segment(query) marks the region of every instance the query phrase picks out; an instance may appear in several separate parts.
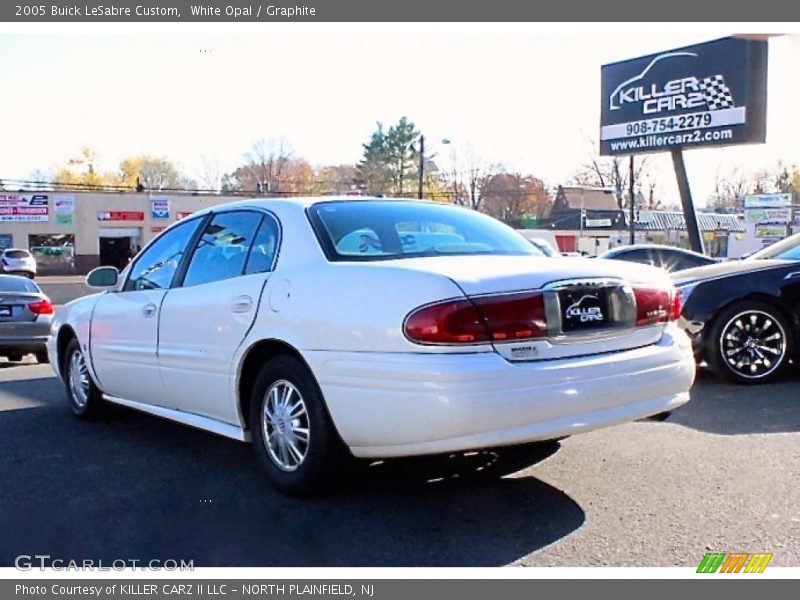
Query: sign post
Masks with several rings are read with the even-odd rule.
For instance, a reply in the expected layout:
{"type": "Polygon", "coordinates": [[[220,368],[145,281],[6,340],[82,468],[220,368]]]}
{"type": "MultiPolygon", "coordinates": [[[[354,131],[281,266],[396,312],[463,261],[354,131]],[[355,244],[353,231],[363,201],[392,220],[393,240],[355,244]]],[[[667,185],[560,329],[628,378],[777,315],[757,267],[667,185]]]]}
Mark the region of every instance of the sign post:
{"type": "Polygon", "coordinates": [[[703,252],[703,246],[683,158],[683,149],[725,145],[766,142],[766,124],[767,41],[743,39],[730,37],[603,66],[601,72],[602,104],[601,108],[600,155],[622,156],[667,151],[671,153],[692,250],[703,252]]]}
{"type": "Polygon", "coordinates": [[[695,208],[691,194],[683,156],[683,151],[679,148],[671,150],[672,161],[675,172],[688,235],[691,249],[700,253],[704,253],[704,249],[703,238],[701,234],[695,208]]]}

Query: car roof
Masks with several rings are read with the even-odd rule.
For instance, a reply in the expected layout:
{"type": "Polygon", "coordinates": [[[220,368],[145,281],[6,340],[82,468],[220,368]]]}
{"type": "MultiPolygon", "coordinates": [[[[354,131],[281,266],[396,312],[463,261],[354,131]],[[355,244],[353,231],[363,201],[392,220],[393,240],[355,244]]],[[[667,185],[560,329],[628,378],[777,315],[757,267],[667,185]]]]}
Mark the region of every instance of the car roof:
{"type": "Polygon", "coordinates": [[[339,202],[343,201],[350,202],[386,201],[393,202],[420,203],[438,205],[442,205],[442,203],[424,199],[388,197],[367,196],[332,195],[329,196],[279,197],[257,198],[251,198],[213,206],[194,212],[193,216],[224,209],[247,207],[267,208],[277,205],[290,206],[305,209],[310,206],[322,203],[339,202]]]}

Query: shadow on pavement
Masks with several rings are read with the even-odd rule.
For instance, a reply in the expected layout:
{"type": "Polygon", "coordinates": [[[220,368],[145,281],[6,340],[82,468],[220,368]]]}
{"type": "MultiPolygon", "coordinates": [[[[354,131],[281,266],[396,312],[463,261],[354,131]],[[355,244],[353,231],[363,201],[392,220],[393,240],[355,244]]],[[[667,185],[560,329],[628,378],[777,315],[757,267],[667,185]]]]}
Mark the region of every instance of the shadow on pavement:
{"type": "Polygon", "coordinates": [[[315,500],[293,500],[274,493],[259,472],[249,446],[114,406],[106,420],[88,424],[72,419],[57,388],[50,387],[43,407],[0,412],[0,505],[4,506],[0,520],[0,565],[11,565],[18,554],[45,554],[64,559],[193,559],[195,566],[491,566],[507,564],[572,533],[584,523],[584,511],[564,493],[533,477],[499,479],[499,474],[515,471],[540,461],[558,450],[558,444],[457,456],[389,461],[361,468],[332,496],[315,500]],[[491,470],[495,477],[479,476],[491,470]]]}
{"type": "Polygon", "coordinates": [[[728,435],[761,433],[800,432],[800,371],[795,364],[793,369],[781,380],[774,383],[754,385],[740,385],[728,383],[715,377],[710,371],[700,368],[691,393],[692,401],[672,414],[669,421],[704,432],[728,435]]]}

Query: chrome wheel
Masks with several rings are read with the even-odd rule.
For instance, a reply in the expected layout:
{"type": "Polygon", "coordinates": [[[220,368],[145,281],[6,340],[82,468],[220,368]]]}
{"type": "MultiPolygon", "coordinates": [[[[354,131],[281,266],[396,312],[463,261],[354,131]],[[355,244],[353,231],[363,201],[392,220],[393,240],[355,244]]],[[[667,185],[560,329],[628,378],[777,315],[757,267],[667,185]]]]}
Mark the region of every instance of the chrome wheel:
{"type": "Polygon", "coordinates": [[[90,391],[90,381],[87,367],[82,353],[76,349],[70,357],[69,366],[69,387],[73,402],[80,408],[85,407],[89,399],[90,391]]]}
{"type": "Polygon", "coordinates": [[[786,352],[786,334],[783,327],[774,316],[760,310],[747,310],[733,316],[722,329],[719,341],[721,357],[727,367],[741,377],[748,379],[758,379],[768,376],[782,365],[786,352]]]}
{"type": "Polygon", "coordinates": [[[306,405],[300,392],[291,382],[281,379],[271,384],[266,393],[263,404],[262,421],[263,439],[271,460],[280,470],[289,472],[297,470],[305,460],[309,451],[310,433],[309,418],[306,405]]]}

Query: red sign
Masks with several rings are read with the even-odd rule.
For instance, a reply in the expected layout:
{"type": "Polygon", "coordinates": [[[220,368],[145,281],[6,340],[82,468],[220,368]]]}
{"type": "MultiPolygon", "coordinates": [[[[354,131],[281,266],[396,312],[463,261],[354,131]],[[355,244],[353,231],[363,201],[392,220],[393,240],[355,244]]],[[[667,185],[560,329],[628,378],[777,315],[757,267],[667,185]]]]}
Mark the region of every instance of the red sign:
{"type": "Polygon", "coordinates": [[[102,211],[98,213],[98,221],[144,221],[144,212],[130,211],[102,211]]]}
{"type": "Polygon", "coordinates": [[[180,220],[190,216],[194,213],[190,211],[188,212],[185,211],[183,212],[178,211],[180,212],[176,212],[176,216],[177,220],[180,220]]]}
{"type": "Polygon", "coordinates": [[[151,233],[160,233],[160,232],[165,230],[167,228],[164,226],[154,226],[150,228],[151,233]]]}
{"type": "Polygon", "coordinates": [[[8,195],[2,194],[0,197],[0,221],[25,222],[41,222],[49,220],[49,211],[48,196],[39,194],[31,195],[8,195]]]}

